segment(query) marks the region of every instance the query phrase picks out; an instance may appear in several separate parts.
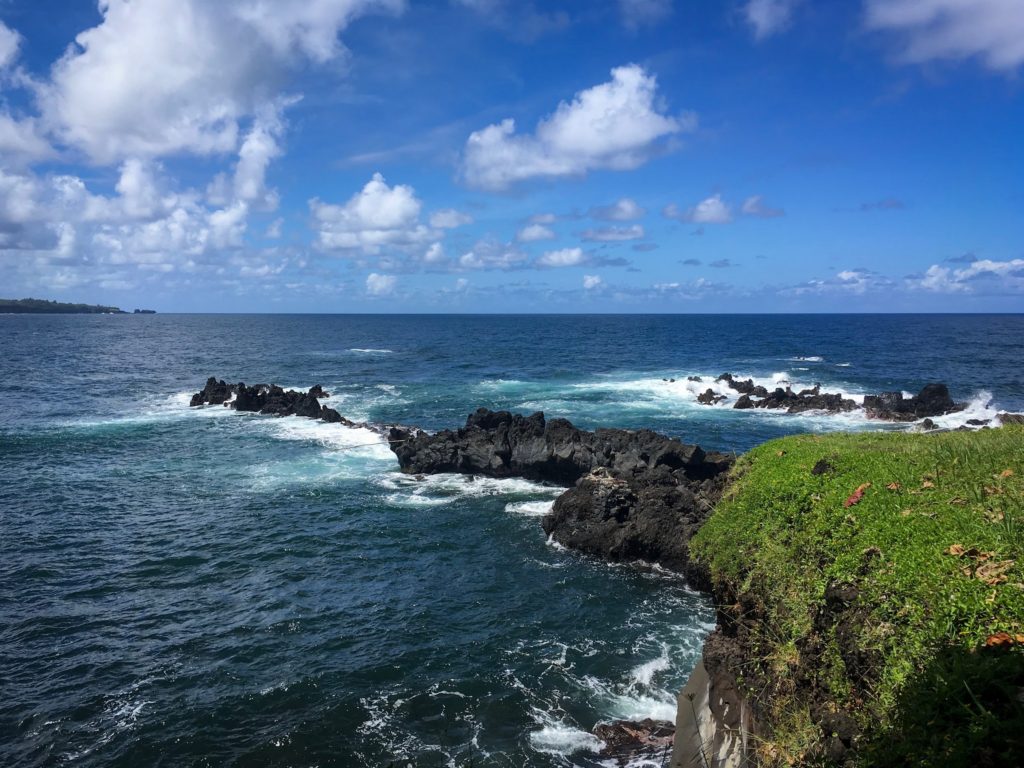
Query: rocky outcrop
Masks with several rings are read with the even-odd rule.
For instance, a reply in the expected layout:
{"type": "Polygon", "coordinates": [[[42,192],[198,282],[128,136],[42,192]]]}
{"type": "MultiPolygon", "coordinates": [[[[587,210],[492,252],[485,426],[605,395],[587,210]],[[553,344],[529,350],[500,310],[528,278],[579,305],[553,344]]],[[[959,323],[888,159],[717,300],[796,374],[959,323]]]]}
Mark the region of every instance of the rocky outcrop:
{"type": "Polygon", "coordinates": [[[998,413],[996,418],[1000,425],[1016,424],[1017,425],[1024,425],[1024,414],[1008,413],[998,413]]]}
{"type": "Polygon", "coordinates": [[[189,406],[222,405],[241,412],[253,412],[265,415],[286,416],[297,416],[318,419],[331,423],[341,423],[347,426],[361,426],[347,419],[335,410],[321,404],[319,400],[331,397],[320,385],[315,385],[306,392],[284,389],[276,385],[259,384],[248,386],[241,382],[232,385],[210,376],[203,389],[192,396],[189,406]]]}
{"type": "Polygon", "coordinates": [[[727,396],[718,394],[709,387],[706,391],[697,397],[697,401],[702,404],[709,405],[714,405],[727,399],[727,396]]]}
{"type": "Polygon", "coordinates": [[[905,398],[901,392],[886,392],[872,396],[865,396],[863,404],[869,418],[891,421],[915,421],[922,418],[940,416],[964,410],[967,405],[954,402],[945,383],[932,383],[925,386],[916,396],[905,398]]]}
{"type": "Polygon", "coordinates": [[[544,529],[554,541],[576,550],[613,561],[647,561],[685,574],[696,587],[707,581],[705,575],[690,564],[688,542],[720,497],[732,458],[722,454],[707,453],[697,446],[688,445],[648,430],[599,429],[593,432],[578,429],[565,419],[546,420],[542,412],[527,416],[481,409],[470,415],[464,428],[430,434],[399,428],[392,429],[388,438],[403,471],[412,474],[455,472],[496,477],[516,476],[572,487],[557,499],[552,512],[541,521],[544,529]]]}
{"type": "Polygon", "coordinates": [[[821,393],[817,384],[814,388],[794,392],[790,387],[778,388],[755,401],[749,394],[743,394],[733,406],[737,409],[751,408],[784,409],[788,413],[799,413],[809,411],[823,411],[834,413],[854,411],[858,407],[855,401],[844,398],[838,393],[821,393]]]}

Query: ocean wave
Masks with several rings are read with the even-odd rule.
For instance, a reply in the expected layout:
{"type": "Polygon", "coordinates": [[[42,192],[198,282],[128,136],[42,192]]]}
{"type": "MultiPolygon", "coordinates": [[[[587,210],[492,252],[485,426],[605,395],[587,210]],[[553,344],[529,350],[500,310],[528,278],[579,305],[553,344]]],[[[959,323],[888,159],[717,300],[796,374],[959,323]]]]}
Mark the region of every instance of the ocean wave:
{"type": "Polygon", "coordinates": [[[528,517],[542,517],[550,513],[553,507],[554,501],[525,501],[523,502],[514,502],[506,505],[506,511],[515,514],[522,515],[528,517]]]}
{"type": "Polygon", "coordinates": [[[353,354],[370,355],[380,355],[393,354],[394,350],[383,348],[350,348],[346,351],[353,354]]]}
{"type": "Polygon", "coordinates": [[[580,728],[575,724],[561,720],[542,710],[533,708],[532,714],[540,729],[530,732],[529,737],[531,747],[538,752],[555,755],[568,756],[581,752],[597,753],[606,745],[593,734],[580,728]]]}
{"type": "Polygon", "coordinates": [[[824,358],[820,356],[796,356],[788,358],[789,361],[798,362],[823,362],[824,358]]]}
{"type": "MultiPolygon", "coordinates": [[[[520,478],[493,478],[450,473],[421,476],[412,476],[398,472],[390,472],[376,478],[377,485],[393,492],[386,497],[390,503],[400,506],[438,506],[464,499],[500,496],[542,496],[550,498],[561,494],[566,489],[537,483],[520,478]]],[[[527,515],[540,514],[539,506],[513,510],[510,503],[505,509],[527,515]]],[[[554,502],[533,500],[522,502],[526,505],[548,505],[554,502]]]]}

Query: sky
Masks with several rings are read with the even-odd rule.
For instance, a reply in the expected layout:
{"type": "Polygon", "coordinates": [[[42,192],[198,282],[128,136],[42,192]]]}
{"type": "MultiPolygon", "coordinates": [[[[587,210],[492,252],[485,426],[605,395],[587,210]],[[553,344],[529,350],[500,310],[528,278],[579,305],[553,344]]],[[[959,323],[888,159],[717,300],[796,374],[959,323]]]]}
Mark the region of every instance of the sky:
{"type": "Polygon", "coordinates": [[[0,294],[187,312],[1024,312],[1024,0],[575,0],[98,0],[0,0],[0,294]]]}

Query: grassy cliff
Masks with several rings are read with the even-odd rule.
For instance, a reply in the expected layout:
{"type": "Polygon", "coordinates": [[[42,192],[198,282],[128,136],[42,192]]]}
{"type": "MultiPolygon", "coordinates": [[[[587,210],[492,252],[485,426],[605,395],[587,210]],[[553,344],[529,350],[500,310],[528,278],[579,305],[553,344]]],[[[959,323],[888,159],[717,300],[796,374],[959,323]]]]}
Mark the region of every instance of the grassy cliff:
{"type": "Polygon", "coordinates": [[[943,765],[1018,765],[1024,751],[1024,428],[1008,426],[1000,429],[938,434],[873,433],[791,437],[767,443],[739,459],[730,491],[692,542],[692,552],[711,570],[724,635],[742,652],[732,670],[755,711],[757,754],[763,764],[943,765]]]}

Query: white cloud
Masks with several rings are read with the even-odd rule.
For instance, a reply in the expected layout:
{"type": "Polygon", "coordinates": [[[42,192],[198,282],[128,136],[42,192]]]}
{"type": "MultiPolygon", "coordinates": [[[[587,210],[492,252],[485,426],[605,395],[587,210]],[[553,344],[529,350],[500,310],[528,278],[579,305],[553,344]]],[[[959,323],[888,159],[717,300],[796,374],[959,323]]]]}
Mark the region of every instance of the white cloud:
{"type": "Polygon", "coordinates": [[[555,239],[557,236],[555,232],[546,226],[539,224],[529,224],[519,230],[515,238],[521,242],[534,242],[555,239]]]}
{"type": "Polygon", "coordinates": [[[366,291],[369,296],[385,296],[391,294],[395,289],[397,282],[397,278],[392,275],[370,273],[366,280],[366,291]]]}
{"type": "Polygon", "coordinates": [[[685,211],[680,211],[677,206],[671,204],[665,208],[664,213],[666,217],[699,224],[720,224],[729,223],[732,219],[732,213],[729,207],[722,199],[721,194],[716,194],[702,201],[685,211]]]}
{"type": "Polygon", "coordinates": [[[586,258],[581,248],[575,247],[546,252],[536,262],[538,266],[556,268],[578,266],[586,262],[586,258]]]}
{"type": "Polygon", "coordinates": [[[131,156],[154,156],[182,152],[204,154],[235,151],[240,130],[238,122],[273,101],[289,67],[306,58],[322,64],[343,52],[336,35],[356,16],[378,10],[398,10],[400,0],[277,0],[272,3],[261,0],[99,0],[102,23],[77,35],[75,43],[52,67],[50,82],[38,85],[38,99],[47,122],[68,143],[84,150],[96,162],[107,163],[131,156]]]}
{"type": "Polygon", "coordinates": [[[448,208],[436,211],[430,215],[430,226],[439,229],[451,229],[470,224],[473,222],[473,217],[457,210],[448,208]]]}
{"type": "Polygon", "coordinates": [[[11,65],[17,59],[20,47],[21,37],[16,31],[9,28],[0,19],[0,71],[11,65]]]}
{"type": "Polygon", "coordinates": [[[381,173],[376,173],[363,189],[342,205],[329,204],[313,198],[310,203],[317,233],[317,245],[324,250],[351,250],[373,255],[378,254],[385,247],[407,247],[421,245],[435,238],[438,234],[418,221],[422,206],[413,188],[404,184],[389,187],[381,173]]]}
{"type": "Polygon", "coordinates": [[[583,286],[585,290],[593,290],[603,286],[603,279],[598,275],[583,275],[583,286]]]}
{"type": "Polygon", "coordinates": [[[520,269],[526,266],[527,255],[510,244],[490,239],[484,239],[476,243],[472,249],[459,257],[458,264],[459,269],[480,270],[507,270],[520,269]]]}
{"type": "Polygon", "coordinates": [[[627,241],[629,240],[642,239],[645,235],[644,228],[640,225],[634,225],[626,227],[606,227],[584,231],[581,236],[584,241],[605,242],[627,241]]]}
{"type": "Polygon", "coordinates": [[[741,210],[744,215],[762,218],[773,218],[783,216],[785,213],[783,209],[771,207],[765,204],[762,195],[753,195],[745,199],[742,205],[741,210]]]}
{"type": "Polygon", "coordinates": [[[239,150],[239,157],[235,170],[233,185],[236,199],[259,204],[270,210],[277,208],[277,195],[266,188],[265,177],[270,161],[282,154],[278,141],[284,130],[280,107],[276,108],[267,108],[261,110],[243,141],[239,150]]]}
{"type": "Polygon", "coordinates": [[[468,289],[470,282],[467,278],[458,278],[455,282],[454,290],[459,293],[464,292],[468,289]]]}
{"type": "Polygon", "coordinates": [[[625,26],[629,29],[634,30],[642,26],[655,24],[667,18],[672,12],[673,0],[619,0],[620,15],[625,26]]]}
{"type": "Polygon", "coordinates": [[[924,62],[937,59],[959,60],[977,56],[990,68],[996,70],[1012,70],[1024,63],[1024,8],[1019,0],[866,0],[866,23],[868,28],[898,33],[903,36],[902,59],[911,62],[924,62]]]}
{"type": "Polygon", "coordinates": [[[956,269],[939,265],[931,265],[922,277],[908,281],[912,287],[940,293],[953,293],[1024,292],[1024,259],[1017,259],[1002,261],[980,259],[972,262],[964,268],[956,269]]]}
{"type": "Polygon", "coordinates": [[[629,221],[642,218],[646,213],[645,209],[640,206],[633,200],[629,198],[621,198],[612,205],[596,207],[590,210],[589,214],[592,218],[609,221],[629,221]]]}
{"type": "Polygon", "coordinates": [[[784,30],[790,22],[794,8],[799,0],[748,0],[744,9],[744,14],[747,22],[751,26],[756,39],[761,40],[784,30]]]}
{"type": "Polygon", "coordinates": [[[662,113],[656,97],[656,79],[639,66],[631,64],[613,69],[610,81],[579,92],[571,102],[562,102],[553,114],[539,122],[535,134],[516,134],[514,119],[508,119],[470,134],[465,148],[462,173],[467,183],[484,189],[499,190],[531,178],[579,176],[596,169],[630,170],[643,164],[656,150],[661,140],[692,127],[693,117],[676,118],[662,113]]]}
{"type": "Polygon", "coordinates": [[[557,216],[552,213],[541,213],[532,215],[529,219],[529,223],[549,225],[554,224],[557,220],[557,216]]]}
{"type": "Polygon", "coordinates": [[[284,222],[283,218],[278,217],[266,229],[264,235],[267,239],[279,239],[282,234],[282,229],[284,222]]]}
{"type": "Polygon", "coordinates": [[[423,262],[427,264],[434,265],[442,263],[446,261],[446,257],[443,246],[440,242],[434,242],[427,249],[423,256],[423,262]]]}
{"type": "Polygon", "coordinates": [[[54,153],[50,145],[43,136],[37,120],[33,118],[17,119],[0,110],[0,166],[12,167],[22,167],[32,162],[52,157],[54,153]]]}

